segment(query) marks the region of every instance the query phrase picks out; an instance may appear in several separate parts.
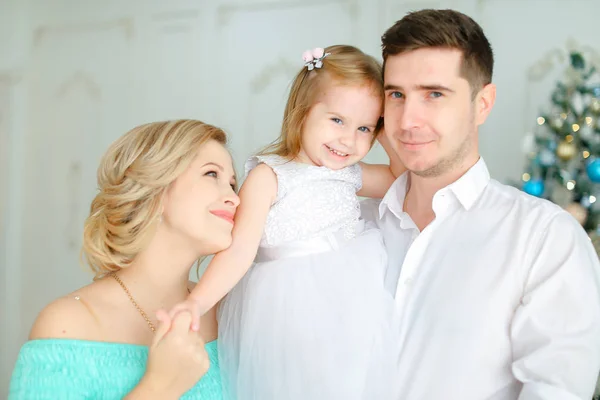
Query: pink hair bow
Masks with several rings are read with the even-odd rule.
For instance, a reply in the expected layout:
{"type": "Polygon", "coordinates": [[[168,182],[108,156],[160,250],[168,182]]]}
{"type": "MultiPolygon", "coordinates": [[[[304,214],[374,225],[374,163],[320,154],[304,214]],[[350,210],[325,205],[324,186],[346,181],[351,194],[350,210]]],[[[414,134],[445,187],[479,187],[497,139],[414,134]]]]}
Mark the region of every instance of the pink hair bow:
{"type": "Polygon", "coordinates": [[[315,48],[311,50],[306,50],[302,55],[303,60],[305,61],[305,65],[310,72],[315,68],[321,68],[323,64],[322,60],[326,57],[332,53],[324,53],[324,48],[315,48]]]}

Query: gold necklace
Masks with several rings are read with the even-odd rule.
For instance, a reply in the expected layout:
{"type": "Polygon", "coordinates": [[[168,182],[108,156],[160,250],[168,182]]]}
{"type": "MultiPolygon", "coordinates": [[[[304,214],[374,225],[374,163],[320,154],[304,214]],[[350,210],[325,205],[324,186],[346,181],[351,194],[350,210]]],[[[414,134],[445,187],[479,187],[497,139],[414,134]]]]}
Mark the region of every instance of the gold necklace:
{"type": "MultiPolygon", "coordinates": [[[[147,315],[141,307],[136,302],[128,289],[122,281],[116,274],[113,270],[108,275],[112,276],[119,284],[123,289],[129,298],[131,302],[145,320],[153,333],[156,331],[154,324],[150,320],[147,315]]],[[[190,293],[189,287],[187,288],[188,294],[190,293]]]]}
{"type": "Polygon", "coordinates": [[[110,272],[109,275],[113,277],[119,284],[123,289],[129,298],[131,302],[145,320],[153,333],[156,331],[154,324],[151,322],[147,315],[144,311],[137,303],[132,296],[128,289],[122,281],[115,273],[116,272],[110,272]]]}

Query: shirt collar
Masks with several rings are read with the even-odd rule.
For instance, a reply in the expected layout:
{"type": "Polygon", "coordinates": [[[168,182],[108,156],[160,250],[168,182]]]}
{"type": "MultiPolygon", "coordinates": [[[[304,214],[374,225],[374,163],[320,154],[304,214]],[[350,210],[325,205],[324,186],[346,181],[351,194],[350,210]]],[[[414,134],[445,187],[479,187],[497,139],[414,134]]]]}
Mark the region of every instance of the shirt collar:
{"type": "Polygon", "coordinates": [[[486,187],[490,180],[490,175],[485,161],[480,157],[477,163],[472,167],[461,177],[447,187],[452,191],[466,210],[469,210],[480,196],[486,187]]]}
{"type": "MultiPolygon", "coordinates": [[[[439,191],[451,191],[466,210],[470,209],[486,187],[490,180],[490,175],[486,164],[481,156],[476,164],[471,167],[466,173],[457,180],[439,191]]],[[[408,171],[396,179],[382,200],[379,206],[379,217],[382,218],[386,210],[390,210],[397,218],[401,218],[403,211],[403,204],[407,193],[408,171]]]]}
{"type": "Polygon", "coordinates": [[[408,175],[408,171],[406,171],[395,180],[383,198],[379,206],[379,217],[382,218],[386,210],[390,210],[396,217],[400,219],[403,212],[403,206],[407,190],[408,175]]]}

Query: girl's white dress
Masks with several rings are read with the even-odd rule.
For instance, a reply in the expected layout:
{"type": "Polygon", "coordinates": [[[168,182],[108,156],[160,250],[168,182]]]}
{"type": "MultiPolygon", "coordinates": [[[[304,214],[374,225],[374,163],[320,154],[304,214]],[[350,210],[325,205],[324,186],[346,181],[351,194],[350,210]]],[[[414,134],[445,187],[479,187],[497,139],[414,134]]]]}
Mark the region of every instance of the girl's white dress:
{"type": "Polygon", "coordinates": [[[219,360],[226,399],[250,400],[398,400],[395,376],[399,339],[395,333],[399,328],[395,315],[393,298],[383,285],[388,260],[380,232],[360,219],[359,199],[356,194],[363,182],[359,164],[336,170],[288,161],[279,156],[254,156],[246,164],[246,174],[259,163],[265,163],[273,169],[278,179],[277,197],[269,212],[260,246],[253,265],[245,276],[223,300],[219,308],[219,360]]]}

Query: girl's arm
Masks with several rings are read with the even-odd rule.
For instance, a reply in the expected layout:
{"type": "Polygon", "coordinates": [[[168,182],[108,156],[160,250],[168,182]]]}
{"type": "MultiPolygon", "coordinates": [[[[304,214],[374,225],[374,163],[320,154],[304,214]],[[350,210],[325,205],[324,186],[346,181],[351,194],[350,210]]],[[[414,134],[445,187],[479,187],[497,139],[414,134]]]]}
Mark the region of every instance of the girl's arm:
{"type": "Polygon", "coordinates": [[[186,301],[175,306],[169,313],[172,319],[178,312],[186,310],[192,312],[192,329],[197,331],[199,324],[199,319],[229,292],[241,279],[251,266],[259,246],[268,212],[276,197],[277,191],[277,177],[271,168],[264,164],[260,164],[249,173],[239,192],[240,203],[235,216],[232,235],[233,239],[230,247],[216,254],[208,265],[206,270],[186,301]]]}
{"type": "Polygon", "coordinates": [[[357,193],[359,196],[375,198],[383,198],[383,197],[396,178],[406,171],[406,169],[392,148],[385,132],[381,132],[378,136],[378,140],[381,144],[389,157],[390,165],[380,164],[368,164],[361,162],[362,174],[362,180],[363,184],[361,189],[357,193]]]}

